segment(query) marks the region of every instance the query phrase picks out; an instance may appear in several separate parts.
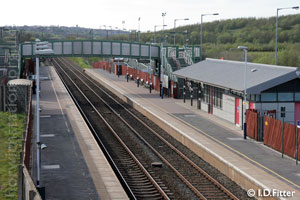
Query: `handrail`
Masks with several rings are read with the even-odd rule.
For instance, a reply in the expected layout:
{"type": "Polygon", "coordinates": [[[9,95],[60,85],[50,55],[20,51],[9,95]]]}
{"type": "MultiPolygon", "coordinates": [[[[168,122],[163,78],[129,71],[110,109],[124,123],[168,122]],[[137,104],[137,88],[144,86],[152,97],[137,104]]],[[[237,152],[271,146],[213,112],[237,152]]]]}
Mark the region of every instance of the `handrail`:
{"type": "Polygon", "coordinates": [[[191,52],[192,50],[192,48],[190,48],[184,47],[184,58],[187,64],[191,65],[194,64],[190,50],[191,52]]]}

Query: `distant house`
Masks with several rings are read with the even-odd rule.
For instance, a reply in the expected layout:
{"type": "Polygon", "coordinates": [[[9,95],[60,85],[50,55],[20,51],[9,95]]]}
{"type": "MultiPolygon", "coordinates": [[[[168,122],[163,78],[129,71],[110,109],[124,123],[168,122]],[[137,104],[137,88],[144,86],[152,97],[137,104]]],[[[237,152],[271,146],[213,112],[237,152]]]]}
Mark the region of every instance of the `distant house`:
{"type": "Polygon", "coordinates": [[[286,107],[286,116],[285,121],[294,125],[300,118],[300,68],[251,63],[247,63],[247,69],[245,74],[245,62],[211,59],[207,59],[203,61],[174,72],[172,73],[179,78],[185,79],[185,83],[192,81],[194,90],[200,91],[199,106],[200,109],[236,124],[236,125],[241,126],[244,120],[244,114],[245,109],[255,109],[265,114],[270,113],[277,119],[280,119],[280,107],[286,107]],[[242,102],[245,90],[244,82],[246,85],[247,100],[246,105],[242,106],[242,102]]]}

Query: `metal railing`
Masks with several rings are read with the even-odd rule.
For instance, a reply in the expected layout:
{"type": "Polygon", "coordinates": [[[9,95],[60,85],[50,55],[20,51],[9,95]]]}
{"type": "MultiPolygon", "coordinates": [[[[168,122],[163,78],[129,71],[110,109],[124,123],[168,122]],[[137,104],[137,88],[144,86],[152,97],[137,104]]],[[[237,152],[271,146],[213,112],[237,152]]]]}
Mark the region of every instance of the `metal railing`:
{"type": "MultiPolygon", "coordinates": [[[[166,75],[171,79],[169,80],[176,81],[177,81],[177,77],[176,76],[172,74],[173,70],[171,65],[169,63],[167,58],[166,51],[163,51],[163,63],[164,75],[166,75]]],[[[170,55],[169,53],[168,55],[170,55]]]]}
{"type": "Polygon", "coordinates": [[[42,200],[42,199],[32,179],[30,172],[31,149],[32,131],[32,123],[33,125],[32,118],[32,92],[31,87],[27,87],[29,88],[28,94],[28,102],[26,110],[27,110],[27,114],[26,129],[23,134],[22,147],[21,158],[20,163],[18,167],[18,200],[42,200]]]}
{"type": "Polygon", "coordinates": [[[192,56],[192,52],[193,50],[192,48],[184,47],[184,50],[183,57],[188,65],[190,65],[194,64],[192,56]]]}

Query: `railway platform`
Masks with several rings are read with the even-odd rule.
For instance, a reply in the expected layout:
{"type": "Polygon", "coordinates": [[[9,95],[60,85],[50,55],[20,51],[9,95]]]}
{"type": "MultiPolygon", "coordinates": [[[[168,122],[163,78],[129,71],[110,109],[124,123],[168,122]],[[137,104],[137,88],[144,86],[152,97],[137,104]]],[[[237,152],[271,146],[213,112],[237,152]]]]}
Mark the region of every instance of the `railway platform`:
{"type": "Polygon", "coordinates": [[[242,131],[236,126],[214,116],[197,109],[196,106],[190,106],[190,102],[171,98],[167,98],[161,99],[156,91],[152,90],[151,95],[148,89],[142,86],[138,87],[134,81],[127,82],[124,76],[117,76],[101,69],[86,69],[85,73],[89,75],[94,79],[98,81],[124,101],[129,103],[135,108],[153,121],[175,138],[189,148],[206,161],[240,185],[252,195],[254,191],[256,197],[260,198],[267,197],[269,193],[274,195],[272,198],[276,199],[281,197],[291,199],[300,199],[300,165],[296,165],[295,160],[285,156],[281,159],[281,153],[275,151],[266,146],[262,143],[250,139],[244,140],[242,131]],[[289,191],[293,194],[288,197],[276,194],[282,191],[289,191]]]}
{"type": "MultiPolygon", "coordinates": [[[[77,200],[88,199],[92,200],[105,199],[128,199],[127,195],[110,166],[104,155],[93,136],[69,94],[61,81],[54,68],[50,66],[45,66],[40,68],[41,78],[40,107],[41,107],[40,116],[40,125],[41,143],[47,145],[42,149],[41,158],[41,186],[45,187],[46,199],[68,199],[77,200]]],[[[35,106],[35,96],[33,96],[33,109],[35,106]]],[[[35,175],[35,169],[33,169],[33,175],[35,175]]]]}

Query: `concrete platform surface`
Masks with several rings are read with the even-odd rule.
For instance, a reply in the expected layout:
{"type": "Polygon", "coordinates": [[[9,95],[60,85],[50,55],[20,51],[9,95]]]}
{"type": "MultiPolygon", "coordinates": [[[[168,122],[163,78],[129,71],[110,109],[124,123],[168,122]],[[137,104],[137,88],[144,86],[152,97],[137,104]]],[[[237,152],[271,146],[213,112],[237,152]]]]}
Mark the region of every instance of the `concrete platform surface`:
{"type": "Polygon", "coordinates": [[[128,199],[127,196],[105,157],[91,133],[81,115],[53,67],[41,67],[40,71],[42,77],[46,77],[50,78],[41,81],[40,103],[41,110],[40,114],[41,136],[41,142],[47,146],[42,152],[41,161],[41,186],[45,186],[46,190],[46,199],[50,200],[55,199],[67,200],[66,199],[78,200],[87,199],[91,200],[106,199],[128,199]]]}
{"type": "Polygon", "coordinates": [[[126,82],[125,76],[116,77],[118,76],[100,69],[87,69],[86,73],[96,80],[103,84],[123,100],[131,103],[135,108],[158,124],[179,141],[187,146],[197,154],[247,190],[254,189],[257,193],[259,189],[276,189],[282,191],[295,191],[294,196],[288,199],[300,199],[300,165],[296,165],[295,160],[285,156],[281,159],[281,154],[259,142],[250,139],[244,140],[242,130],[234,125],[221,119],[197,109],[196,106],[190,106],[190,100],[183,104],[183,100],[172,99],[165,96],[164,99],[159,98],[159,93],[152,90],[152,94],[149,94],[149,90],[142,86],[138,87],[133,81],[126,82]]]}

